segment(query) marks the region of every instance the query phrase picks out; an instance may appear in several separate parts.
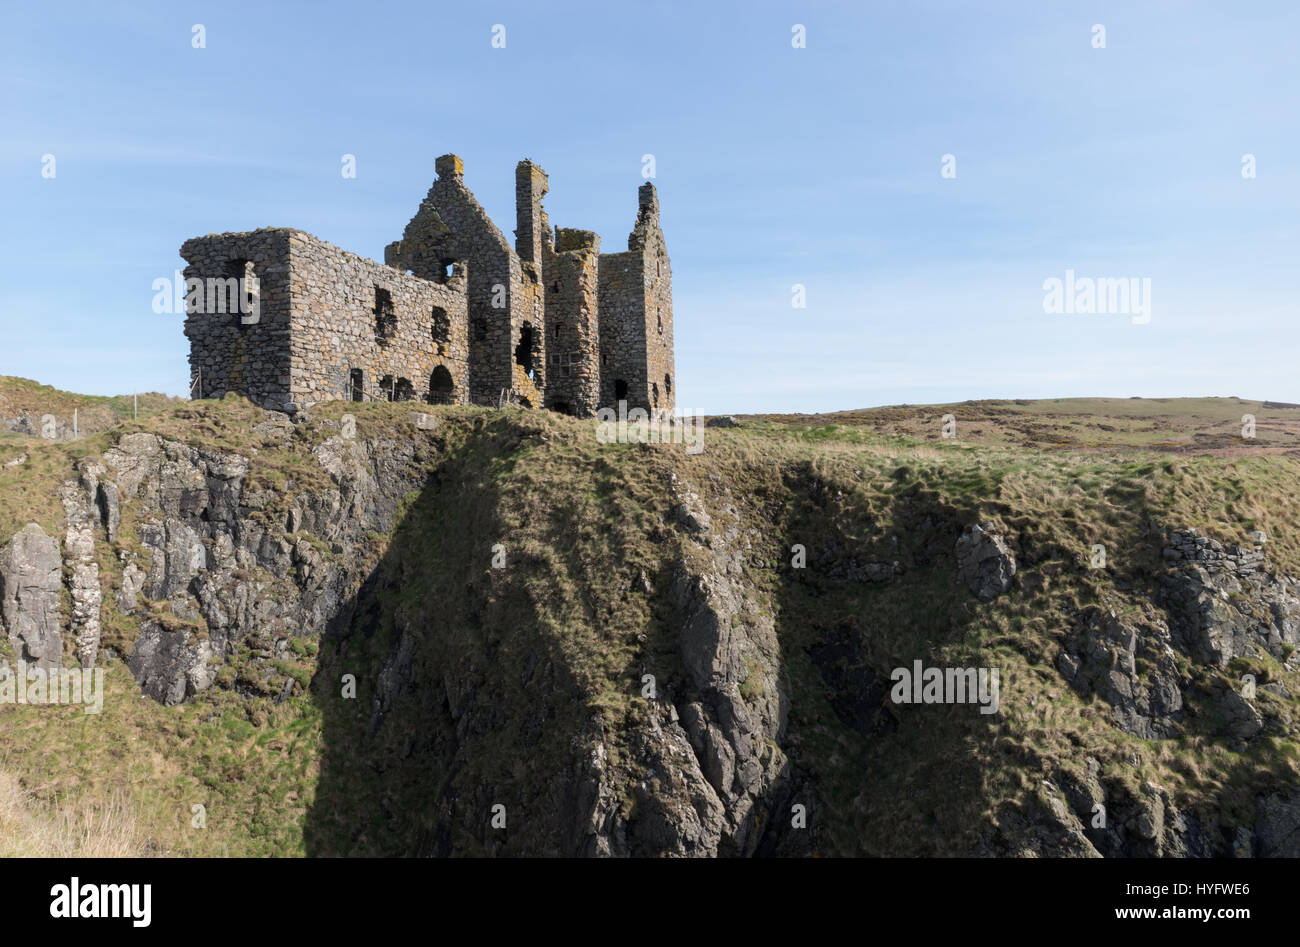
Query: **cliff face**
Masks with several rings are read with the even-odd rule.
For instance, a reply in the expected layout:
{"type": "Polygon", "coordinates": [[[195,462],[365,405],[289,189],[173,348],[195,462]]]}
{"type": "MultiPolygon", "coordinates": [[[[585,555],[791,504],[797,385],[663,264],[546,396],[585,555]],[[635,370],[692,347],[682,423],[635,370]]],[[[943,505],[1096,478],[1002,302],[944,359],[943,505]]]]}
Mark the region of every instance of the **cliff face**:
{"type": "MultiPolygon", "coordinates": [[[[12,660],[128,669],[137,690],[163,706],[201,708],[204,722],[235,714],[264,729],[270,706],[312,731],[313,777],[298,828],[306,854],[807,855],[811,854],[1300,855],[1300,781],[1297,777],[1300,583],[1268,555],[1268,536],[1226,526],[1221,541],[1196,530],[1204,510],[1167,507],[1161,493],[1197,483],[1197,471],[1111,470],[1111,488],[1084,495],[1053,494],[1074,472],[899,462],[880,450],[816,451],[741,429],[718,432],[699,458],[672,446],[598,445],[588,424],[537,412],[333,405],[296,421],[246,408],[220,422],[221,404],[199,410],[208,435],[166,424],[113,436],[80,457],[53,489],[65,528],[56,535],[30,523],[0,549],[0,612],[12,660]],[[997,712],[964,701],[898,700],[895,673],[915,666],[1000,670],[997,712]],[[1097,538],[1109,547],[1110,565],[1085,561],[1097,538]]],[[[1300,479],[1295,461],[1275,457],[1272,478],[1300,479]]],[[[293,806],[259,801],[258,820],[293,806]]],[[[246,762],[240,779],[273,778],[246,762]]]]}
{"type": "MultiPolygon", "coordinates": [[[[169,705],[206,690],[243,647],[254,658],[284,657],[293,637],[321,635],[337,620],[373,558],[367,537],[392,531],[402,497],[419,483],[422,454],[413,439],[357,440],[334,436],[317,445],[311,454],[332,482],[320,489],[297,492],[254,487],[247,483],[251,459],[240,454],[205,450],[144,433],[125,436],[95,464],[84,465],[81,481],[88,495],[113,482],[116,496],[99,505],[111,520],[124,503],[132,508],[139,546],[120,550],[123,573],[116,608],[140,620],[140,635],[126,661],[146,694],[169,705]],[[159,617],[159,603],[172,624],[159,617]]],[[[293,692],[293,678],[280,680],[269,670],[250,668],[233,685],[253,697],[273,692],[281,699],[293,692]]],[[[291,430],[272,414],[259,433],[273,442],[291,437],[291,430]]]]}

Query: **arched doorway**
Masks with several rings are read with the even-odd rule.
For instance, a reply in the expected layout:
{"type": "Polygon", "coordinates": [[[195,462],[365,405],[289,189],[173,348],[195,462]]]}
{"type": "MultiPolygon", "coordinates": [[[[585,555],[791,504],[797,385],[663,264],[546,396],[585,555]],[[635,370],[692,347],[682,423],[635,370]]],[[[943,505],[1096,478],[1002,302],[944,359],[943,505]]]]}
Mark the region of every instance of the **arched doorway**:
{"type": "Polygon", "coordinates": [[[428,401],[432,404],[454,404],[456,400],[454,383],[451,374],[445,366],[439,365],[433,371],[430,376],[428,401]]]}

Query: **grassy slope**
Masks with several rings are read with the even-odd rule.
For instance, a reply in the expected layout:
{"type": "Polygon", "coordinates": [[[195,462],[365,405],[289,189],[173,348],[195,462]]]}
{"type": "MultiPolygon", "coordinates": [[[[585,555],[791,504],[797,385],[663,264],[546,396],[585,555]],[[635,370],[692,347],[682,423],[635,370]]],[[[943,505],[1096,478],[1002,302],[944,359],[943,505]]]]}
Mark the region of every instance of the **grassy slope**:
{"type": "MultiPolygon", "coordinates": [[[[643,660],[672,662],[675,651],[664,603],[666,475],[675,469],[717,503],[726,487],[744,520],[761,528],[766,542],[748,576],[775,604],[782,648],[792,680],[790,755],[822,788],[829,851],[921,854],[966,851],[992,800],[1027,798],[1054,765],[1078,769],[1088,754],[1102,762],[1104,776],[1134,785],[1151,778],[1183,799],[1212,800],[1228,823],[1243,815],[1255,790],[1297,778],[1296,747],[1262,736],[1243,754],[1200,732],[1195,718],[1183,739],[1155,743],[1128,738],[1109,725],[1106,705],[1078,699],[1051,669],[1058,639],[1082,606],[1138,609],[1158,562],[1150,525],[1199,526],[1228,541],[1262,527],[1279,568],[1300,575],[1300,546],[1291,526],[1300,519],[1300,462],[1293,457],[1209,457],[1125,447],[1121,402],[1105,404],[1107,413],[1058,415],[1034,402],[1018,413],[1113,447],[1099,453],[1028,449],[966,435],[993,421],[961,425],[956,442],[883,432],[888,422],[752,421],[739,430],[709,430],[702,455],[686,456],[680,448],[597,445],[590,424],[535,412],[443,409],[446,460],[440,487],[411,498],[410,515],[394,536],[379,538],[376,554],[387,553],[375,635],[352,660],[365,662],[385,652],[398,609],[428,630],[427,670],[481,675],[485,656],[506,666],[513,681],[532,651],[550,657],[571,700],[542,739],[556,738],[595,712],[613,729],[639,714],[634,687],[643,660]],[[888,739],[864,740],[841,721],[810,652],[829,633],[844,626],[869,630],[867,662],[879,668],[911,663],[997,664],[1003,668],[1003,714],[991,719],[947,707],[932,715],[904,714],[888,739]],[[924,519],[960,523],[994,518],[1022,550],[1020,591],[981,606],[940,569],[918,570],[886,586],[839,583],[787,569],[792,543],[807,546],[811,566],[828,542],[863,562],[895,559],[893,536],[907,545],[924,519]],[[1097,542],[1108,546],[1108,574],[1084,570],[1079,559],[1097,542]],[[489,547],[503,535],[511,568],[493,575],[489,547]],[[650,596],[627,592],[643,570],[656,588],[650,596]],[[1134,585],[1134,595],[1117,591],[1114,575],[1134,585]]],[[[99,718],[69,709],[0,706],[0,769],[58,808],[122,798],[150,850],[178,854],[302,854],[309,813],[338,812],[337,824],[319,821],[316,850],[332,847],[380,787],[362,760],[319,779],[325,736],[358,731],[368,719],[368,692],[346,705],[320,698],[344,654],[305,640],[292,673],[306,679],[321,660],[330,673],[282,704],[249,703],[220,688],[173,709],[140,698],[120,661],[109,667],[109,697],[99,718]],[[207,828],[191,827],[195,804],[206,806],[207,828]]],[[[0,450],[33,454],[24,474],[0,473],[0,523],[6,536],[31,517],[53,531],[61,521],[52,489],[76,460],[127,429],[152,429],[191,443],[250,450],[261,411],[231,399],[186,405],[74,444],[0,443],[0,450]]],[[[260,444],[250,478],[263,487],[301,488],[315,482],[312,430],[302,430],[285,449],[260,444]]],[[[524,806],[539,774],[519,767],[518,750],[530,734],[507,715],[497,749],[468,761],[474,777],[514,787],[524,806]]],[[[386,426],[397,431],[410,406],[352,405],[363,438],[386,426]]],[[[1214,402],[1202,429],[1218,427],[1241,406],[1214,402]]],[[[106,594],[119,581],[113,556],[101,556],[106,594]]],[[[134,631],[105,611],[120,648],[134,631]]],[[[1197,407],[1180,415],[1178,431],[1196,433],[1197,407]]],[[[429,787],[384,786],[400,799],[429,787]]],[[[390,727],[382,751],[408,734],[390,727]]],[[[369,841],[382,850],[384,827],[374,825],[369,841]]],[[[506,711],[523,693],[500,695],[506,711]]]]}
{"type": "Polygon", "coordinates": [[[47,414],[52,415],[59,421],[71,426],[75,409],[79,431],[89,433],[105,429],[138,413],[143,418],[183,403],[183,399],[166,396],[155,392],[141,393],[137,395],[98,396],[69,393],[28,379],[0,375],[0,418],[14,418],[23,413],[37,420],[47,414]]]}
{"type": "Polygon", "coordinates": [[[1300,449],[1300,409],[1264,408],[1263,402],[1232,398],[1121,399],[1083,398],[1005,401],[972,401],[950,405],[896,406],[818,415],[760,415],[760,419],[808,427],[851,426],[885,434],[904,434],[926,440],[939,440],[943,415],[950,414],[956,419],[958,440],[990,445],[1026,447],[1038,450],[1106,450],[1129,447],[1198,452],[1247,447],[1255,451],[1300,449]],[[1244,414],[1255,416],[1256,436],[1247,442],[1241,436],[1244,414]]]}

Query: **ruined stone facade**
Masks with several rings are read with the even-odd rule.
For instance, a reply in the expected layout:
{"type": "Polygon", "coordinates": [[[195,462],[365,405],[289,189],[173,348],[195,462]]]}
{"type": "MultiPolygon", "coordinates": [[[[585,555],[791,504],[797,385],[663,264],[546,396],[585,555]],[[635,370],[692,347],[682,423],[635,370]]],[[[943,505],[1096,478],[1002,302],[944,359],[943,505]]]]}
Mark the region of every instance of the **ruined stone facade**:
{"type": "Polygon", "coordinates": [[[525,159],[516,168],[516,239],[513,249],[463,182],[463,162],[453,154],[436,161],[437,178],[400,239],[386,247],[384,265],[347,252],[298,230],[271,229],[195,237],[182,246],[188,290],[186,327],[196,396],[213,398],[235,391],[264,406],[291,411],[324,400],[423,400],[431,403],[498,404],[503,399],[585,417],[621,401],[657,416],[674,414],[671,269],[659,220],[658,194],[651,183],[640,186],[638,215],[625,252],[600,253],[600,237],[589,231],[552,227],[542,205],[549,183],[542,169],[525,159]]]}

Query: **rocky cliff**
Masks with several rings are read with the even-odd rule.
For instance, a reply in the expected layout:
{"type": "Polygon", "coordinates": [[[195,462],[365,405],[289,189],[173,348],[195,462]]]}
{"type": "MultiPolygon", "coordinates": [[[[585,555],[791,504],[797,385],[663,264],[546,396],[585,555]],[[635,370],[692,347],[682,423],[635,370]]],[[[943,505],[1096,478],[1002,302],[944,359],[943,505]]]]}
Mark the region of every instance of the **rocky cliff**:
{"type": "MultiPolygon", "coordinates": [[[[1297,777],[1300,587],[1293,572],[1270,559],[1267,533],[1228,523],[1217,540],[1196,508],[1171,509],[1144,493],[1196,475],[1114,469],[1112,492],[1020,501],[1024,468],[989,472],[987,457],[948,467],[871,451],[816,452],[775,435],[757,448],[746,425],[719,431],[699,458],[670,445],[598,445],[588,425],[536,411],[332,405],[292,418],[226,402],[105,436],[100,449],[68,454],[66,475],[51,485],[60,531],[26,523],[0,550],[0,614],[12,661],[126,668],[138,691],[163,707],[204,707],[204,722],[234,715],[263,727],[277,705],[315,733],[311,797],[258,812],[296,812],[306,854],[808,855],[813,854],[1300,855],[1300,781],[1297,777]],[[1000,668],[1001,708],[992,715],[956,700],[902,703],[891,697],[891,674],[918,661],[942,668],[1000,668]],[[1108,539],[1110,566],[1084,561],[1097,537],[1108,539]]],[[[1278,457],[1276,475],[1296,479],[1296,462],[1278,457]]],[[[1050,487],[1069,482],[1065,470],[1038,474],[1050,487]]],[[[249,763],[239,778],[264,777],[249,763]]]]}

